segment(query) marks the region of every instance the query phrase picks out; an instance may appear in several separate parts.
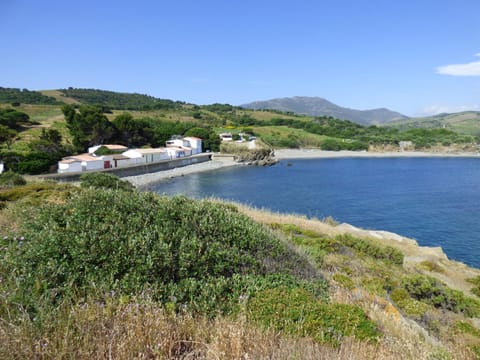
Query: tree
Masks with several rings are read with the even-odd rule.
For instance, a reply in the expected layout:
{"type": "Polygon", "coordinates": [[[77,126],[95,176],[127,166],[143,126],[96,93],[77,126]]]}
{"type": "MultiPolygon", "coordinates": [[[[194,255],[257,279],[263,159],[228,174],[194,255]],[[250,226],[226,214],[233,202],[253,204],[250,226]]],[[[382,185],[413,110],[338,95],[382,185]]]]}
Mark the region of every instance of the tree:
{"type": "Polygon", "coordinates": [[[78,113],[72,105],[64,105],[62,109],[69,130],[73,139],[73,145],[80,151],[84,151],[87,147],[104,143],[112,138],[116,131],[114,126],[103,113],[101,108],[94,106],[80,106],[78,113]]]}
{"type": "Polygon", "coordinates": [[[134,119],[130,113],[124,113],[119,115],[112,121],[117,131],[115,138],[116,142],[117,142],[128,147],[133,146],[141,147],[152,142],[153,134],[151,123],[144,119],[134,119]]]}
{"type": "Polygon", "coordinates": [[[12,129],[10,129],[6,126],[2,125],[0,125],[0,144],[6,143],[5,144],[7,145],[7,149],[11,149],[10,148],[17,135],[16,131],[12,129]]]}

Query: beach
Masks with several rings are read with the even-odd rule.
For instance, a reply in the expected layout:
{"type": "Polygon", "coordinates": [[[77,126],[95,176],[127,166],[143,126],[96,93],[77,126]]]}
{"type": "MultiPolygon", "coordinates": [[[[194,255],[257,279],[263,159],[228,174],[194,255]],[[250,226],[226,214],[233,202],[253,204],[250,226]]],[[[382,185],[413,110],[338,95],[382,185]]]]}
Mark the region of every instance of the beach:
{"type": "Polygon", "coordinates": [[[197,173],[235,166],[240,166],[244,165],[233,160],[233,157],[218,157],[214,156],[212,160],[205,162],[179,167],[172,169],[132,176],[124,177],[122,179],[130,182],[136,187],[143,187],[153,183],[164,181],[177,177],[185,176],[197,173]]]}
{"type": "Polygon", "coordinates": [[[462,152],[428,152],[416,151],[378,152],[356,151],[328,151],[317,149],[277,149],[275,152],[275,157],[280,160],[285,159],[297,159],[320,158],[332,158],[355,157],[362,157],[369,158],[380,157],[384,158],[393,157],[480,157],[480,153],[462,152]]]}

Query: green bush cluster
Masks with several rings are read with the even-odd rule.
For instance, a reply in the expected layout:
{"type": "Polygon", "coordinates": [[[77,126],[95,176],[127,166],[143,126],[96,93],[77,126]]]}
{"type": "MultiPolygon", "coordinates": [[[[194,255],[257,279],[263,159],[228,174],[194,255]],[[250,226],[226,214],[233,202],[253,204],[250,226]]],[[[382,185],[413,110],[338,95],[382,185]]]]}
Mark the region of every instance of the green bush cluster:
{"type": "Polygon", "coordinates": [[[127,181],[119,179],[118,177],[112,174],[96,172],[92,173],[85,173],[80,176],[80,183],[81,187],[85,188],[108,189],[114,189],[126,191],[134,191],[134,186],[127,181]]]}
{"type": "Polygon", "coordinates": [[[25,185],[26,181],[21,175],[16,173],[12,171],[7,171],[0,174],[0,190],[5,189],[9,189],[18,186],[25,185]]]}
{"type": "Polygon", "coordinates": [[[8,292],[13,301],[34,312],[40,303],[57,303],[63,299],[77,299],[113,291],[120,294],[135,294],[148,293],[154,298],[165,301],[167,296],[177,296],[184,301],[188,294],[203,294],[203,301],[208,301],[209,293],[202,289],[210,287],[229,290],[233,285],[229,279],[223,286],[214,279],[228,279],[234,276],[252,275],[261,276],[274,273],[289,274],[298,278],[310,279],[314,274],[307,261],[289,249],[266,229],[240,213],[233,206],[204,201],[195,201],[182,197],[160,197],[154,194],[105,190],[83,190],[61,204],[47,204],[31,214],[32,219],[21,225],[19,232],[23,239],[21,244],[4,239],[7,251],[2,253],[5,279],[10,279],[11,288],[8,292]]]}
{"type": "Polygon", "coordinates": [[[473,317],[480,315],[480,301],[465,296],[462,292],[451,289],[434,278],[422,275],[412,275],[414,276],[405,277],[402,281],[402,285],[412,298],[433,306],[458,313],[462,313],[466,316],[473,317]]]}
{"type": "Polygon", "coordinates": [[[353,336],[360,340],[377,341],[379,333],[374,324],[370,321],[360,307],[344,304],[327,304],[317,299],[310,293],[304,289],[298,288],[277,287],[259,292],[252,297],[247,306],[247,313],[248,319],[261,324],[265,327],[288,334],[300,336],[308,336],[319,342],[334,345],[338,345],[345,336],[353,336]]]}
{"type": "MultiPolygon", "coordinates": [[[[302,230],[294,225],[286,224],[281,226],[283,231],[292,236],[293,240],[296,244],[307,248],[320,256],[326,253],[339,252],[344,247],[350,248],[359,254],[368,256],[372,258],[389,262],[399,265],[403,264],[403,260],[404,256],[402,252],[391,246],[382,246],[371,241],[364,239],[358,238],[348,234],[339,235],[334,237],[323,236],[314,232],[302,230]]],[[[273,225],[273,227],[278,227],[278,225],[273,225]]]]}

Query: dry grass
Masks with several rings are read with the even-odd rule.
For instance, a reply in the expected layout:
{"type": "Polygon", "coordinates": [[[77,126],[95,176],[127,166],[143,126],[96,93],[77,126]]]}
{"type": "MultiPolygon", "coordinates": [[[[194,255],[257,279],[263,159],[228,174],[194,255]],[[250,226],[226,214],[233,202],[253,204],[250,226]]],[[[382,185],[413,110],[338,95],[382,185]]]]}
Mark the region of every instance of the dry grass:
{"type": "Polygon", "coordinates": [[[85,359],[254,359],[397,359],[401,358],[428,359],[432,352],[421,352],[414,342],[407,349],[405,344],[393,338],[376,345],[363,343],[347,338],[338,349],[319,345],[308,339],[293,339],[268,331],[261,330],[240,319],[235,320],[224,318],[209,320],[188,315],[178,316],[166,313],[159,305],[131,303],[122,305],[117,303],[103,304],[92,303],[61,309],[54,319],[45,319],[39,331],[28,319],[18,326],[4,322],[0,322],[0,358],[5,359],[35,358],[48,359],[66,358],[85,359]],[[391,342],[396,342],[393,348],[391,342]]]}

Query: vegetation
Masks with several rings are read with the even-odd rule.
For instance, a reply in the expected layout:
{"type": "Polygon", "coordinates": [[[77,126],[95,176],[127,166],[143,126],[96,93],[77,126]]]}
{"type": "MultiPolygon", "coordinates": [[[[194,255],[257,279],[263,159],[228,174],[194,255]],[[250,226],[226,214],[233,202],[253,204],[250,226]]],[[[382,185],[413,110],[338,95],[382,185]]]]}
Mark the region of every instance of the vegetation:
{"type": "Polygon", "coordinates": [[[20,175],[11,171],[7,171],[0,174],[0,190],[7,189],[26,184],[26,180],[20,175]]]}
{"type": "Polygon", "coordinates": [[[59,90],[64,94],[64,96],[72,98],[84,104],[91,105],[99,105],[105,107],[102,109],[137,110],[173,109],[181,107],[184,103],[180,102],[175,102],[171,100],[160,99],[147,95],[132,93],[121,93],[95,89],[79,89],[69,87],[71,88],[59,90]]]}
{"type": "Polygon", "coordinates": [[[32,91],[25,89],[10,88],[6,88],[0,87],[0,103],[9,103],[15,106],[19,106],[21,103],[32,104],[59,105],[61,103],[52,97],[46,96],[41,93],[36,91],[32,91]]]}
{"type": "Polygon", "coordinates": [[[374,359],[374,354],[393,359],[401,352],[413,358],[426,358],[451,353],[453,357],[474,358],[476,329],[467,317],[477,315],[475,302],[438,282],[403,269],[403,254],[397,249],[374,240],[346,235],[325,234],[303,225],[270,221],[270,229],[246,215],[236,205],[207,200],[193,200],[182,197],[164,197],[131,189],[120,190],[121,182],[104,174],[83,177],[81,188],[53,183],[29,183],[0,191],[4,207],[0,212],[0,329],[0,357],[61,357],[68,354],[80,358],[105,356],[105,352],[122,357],[144,357],[138,353],[162,358],[189,356],[236,358],[249,356],[290,358],[294,353],[301,357],[325,356],[333,359],[345,358],[345,350],[361,359],[374,359]],[[403,324],[389,315],[401,316],[388,301],[389,298],[403,314],[436,334],[444,345],[443,336],[454,333],[456,341],[447,348],[431,348],[430,342],[409,332],[397,333],[403,324]],[[418,278],[426,286],[415,286],[418,278]]]}
{"type": "Polygon", "coordinates": [[[92,173],[85,173],[80,176],[80,186],[84,188],[105,189],[113,189],[127,191],[134,191],[134,186],[127,181],[119,179],[118,177],[112,174],[104,173],[94,172],[92,173]]]}
{"type": "Polygon", "coordinates": [[[248,316],[252,321],[261,323],[265,327],[293,335],[309,336],[321,343],[329,343],[339,346],[344,336],[354,335],[361,340],[377,340],[380,334],[373,323],[368,319],[359,307],[343,304],[326,304],[316,299],[309,293],[302,289],[292,289],[280,287],[259,292],[251,299],[248,305],[248,316]]]}

